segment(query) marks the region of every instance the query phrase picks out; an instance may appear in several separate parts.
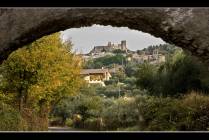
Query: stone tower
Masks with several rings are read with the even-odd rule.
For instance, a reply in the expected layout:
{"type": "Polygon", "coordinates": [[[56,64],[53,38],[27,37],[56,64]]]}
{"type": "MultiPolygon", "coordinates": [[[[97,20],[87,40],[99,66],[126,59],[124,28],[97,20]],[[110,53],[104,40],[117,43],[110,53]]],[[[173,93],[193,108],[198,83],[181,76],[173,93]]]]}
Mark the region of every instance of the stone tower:
{"type": "Polygon", "coordinates": [[[125,50],[127,53],[126,40],[122,40],[121,43],[121,50],[125,50]]]}
{"type": "Polygon", "coordinates": [[[156,50],[153,50],[153,56],[157,61],[158,59],[158,49],[154,49],[156,50]]]}
{"type": "Polygon", "coordinates": [[[108,42],[108,47],[111,47],[111,42],[108,42]]]}

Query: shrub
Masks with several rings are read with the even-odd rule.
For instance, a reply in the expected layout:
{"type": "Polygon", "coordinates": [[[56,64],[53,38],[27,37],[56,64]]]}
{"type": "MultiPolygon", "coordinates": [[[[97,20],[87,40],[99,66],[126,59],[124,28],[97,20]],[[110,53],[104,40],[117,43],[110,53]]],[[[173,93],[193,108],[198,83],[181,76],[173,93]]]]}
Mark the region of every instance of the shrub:
{"type": "Polygon", "coordinates": [[[103,118],[88,118],[84,123],[84,128],[91,130],[98,130],[96,131],[101,130],[102,130],[104,126],[102,119],[103,118]]]}
{"type": "Polygon", "coordinates": [[[107,85],[110,85],[117,84],[118,80],[116,79],[111,79],[109,80],[104,82],[106,86],[107,85]]]}
{"type": "Polygon", "coordinates": [[[142,119],[139,122],[139,126],[140,130],[159,131],[175,131],[173,130],[182,131],[206,131],[209,127],[209,98],[208,96],[192,92],[193,93],[187,95],[180,98],[163,97],[145,96],[138,96],[136,102],[140,114],[142,119]]]}
{"type": "Polygon", "coordinates": [[[126,85],[127,84],[131,86],[135,85],[136,81],[136,78],[134,77],[128,77],[123,81],[126,85]]]}
{"type": "Polygon", "coordinates": [[[50,122],[50,126],[57,126],[62,125],[63,121],[61,117],[53,117],[52,119],[51,117],[49,124],[50,122]]]}
{"type": "Polygon", "coordinates": [[[27,107],[23,108],[21,115],[23,119],[24,119],[27,124],[27,131],[47,131],[48,129],[48,116],[46,117],[44,117],[37,112],[36,110],[29,108],[25,108],[27,107]]]}
{"type": "Polygon", "coordinates": [[[152,65],[148,63],[143,63],[145,64],[140,65],[136,75],[137,77],[137,79],[136,84],[142,88],[142,89],[146,89],[150,91],[153,91],[153,86],[155,83],[156,68],[152,65]]]}
{"type": "Polygon", "coordinates": [[[0,131],[22,131],[27,130],[27,126],[25,121],[22,118],[19,112],[17,111],[13,108],[8,105],[1,102],[0,105],[0,131]]]}
{"type": "Polygon", "coordinates": [[[140,95],[142,96],[138,96],[136,102],[138,107],[138,111],[141,118],[141,120],[139,120],[139,125],[140,129],[145,130],[166,130],[170,129],[171,125],[172,126],[174,125],[168,122],[171,122],[170,114],[173,106],[174,100],[170,98],[164,98],[149,96],[144,96],[140,95]]]}
{"type": "Polygon", "coordinates": [[[73,120],[71,118],[67,118],[69,119],[66,119],[65,123],[68,127],[72,127],[73,125],[73,120]]]}
{"type": "Polygon", "coordinates": [[[145,89],[149,91],[152,95],[175,96],[179,96],[188,92],[192,90],[208,92],[209,90],[209,86],[208,82],[209,78],[209,72],[207,68],[205,65],[195,58],[180,51],[177,51],[173,56],[169,57],[168,58],[166,62],[158,67],[153,68],[155,67],[154,66],[150,64],[146,64],[146,63],[139,66],[139,68],[137,72],[137,85],[143,89],[145,89]]]}
{"type": "Polygon", "coordinates": [[[181,105],[187,109],[186,115],[184,116],[188,117],[184,119],[185,122],[183,123],[185,130],[200,131],[206,131],[209,126],[209,97],[201,93],[197,93],[193,91],[189,94],[184,96],[182,100],[181,101],[181,105]]]}
{"type": "Polygon", "coordinates": [[[110,107],[104,108],[102,115],[103,120],[104,118],[105,129],[110,130],[116,130],[118,128],[127,127],[136,125],[136,124],[138,120],[138,113],[136,112],[135,105],[133,100],[129,100],[124,98],[120,98],[116,100],[115,101],[110,107]]]}

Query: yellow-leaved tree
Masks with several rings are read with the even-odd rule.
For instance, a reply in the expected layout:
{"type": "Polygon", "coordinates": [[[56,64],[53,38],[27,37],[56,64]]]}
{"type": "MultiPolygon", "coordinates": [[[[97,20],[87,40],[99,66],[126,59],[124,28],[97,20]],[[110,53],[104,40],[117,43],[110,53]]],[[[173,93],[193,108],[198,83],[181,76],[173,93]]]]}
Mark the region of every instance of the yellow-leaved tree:
{"type": "MultiPolygon", "coordinates": [[[[46,130],[48,126],[48,115],[50,111],[50,107],[61,99],[67,96],[76,94],[82,82],[79,75],[81,66],[81,59],[73,53],[71,49],[72,47],[71,43],[62,43],[60,37],[60,33],[56,33],[51,35],[43,37],[32,43],[27,45],[20,49],[12,53],[8,58],[1,66],[1,72],[2,76],[1,81],[1,93],[7,96],[12,97],[12,105],[18,109],[23,116],[23,118],[30,118],[28,122],[34,122],[35,123],[40,122],[38,127],[32,130],[46,130]],[[32,119],[29,112],[35,112],[36,116],[32,119]],[[38,120],[37,117],[38,116],[44,120],[42,121],[38,120]]],[[[32,123],[28,125],[35,125],[32,123]]]]}

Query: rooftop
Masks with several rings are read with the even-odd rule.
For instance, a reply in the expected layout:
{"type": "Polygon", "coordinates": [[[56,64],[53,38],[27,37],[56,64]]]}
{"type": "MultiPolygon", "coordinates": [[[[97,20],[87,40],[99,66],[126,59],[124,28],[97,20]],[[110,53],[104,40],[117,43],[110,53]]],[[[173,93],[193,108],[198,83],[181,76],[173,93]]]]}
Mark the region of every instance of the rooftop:
{"type": "Polygon", "coordinates": [[[102,74],[109,71],[107,70],[109,69],[82,69],[80,73],[80,74],[84,75],[91,74],[95,74],[102,73],[102,74]]]}

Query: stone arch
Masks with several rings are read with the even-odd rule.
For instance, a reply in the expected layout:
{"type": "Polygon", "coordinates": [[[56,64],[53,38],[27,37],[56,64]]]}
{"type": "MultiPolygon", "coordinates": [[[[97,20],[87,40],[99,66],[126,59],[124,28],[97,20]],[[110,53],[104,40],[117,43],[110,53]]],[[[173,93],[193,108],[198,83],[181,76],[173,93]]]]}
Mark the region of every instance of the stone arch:
{"type": "Polygon", "coordinates": [[[90,26],[94,24],[107,25],[111,25],[115,27],[126,27],[152,34],[154,36],[162,38],[166,42],[174,44],[189,51],[194,55],[200,58],[205,62],[209,64],[209,9],[205,8],[27,8],[23,9],[17,8],[0,8],[0,30],[1,28],[0,37],[0,62],[7,58],[10,53],[20,47],[41,37],[58,31],[77,27],[90,26]]]}

